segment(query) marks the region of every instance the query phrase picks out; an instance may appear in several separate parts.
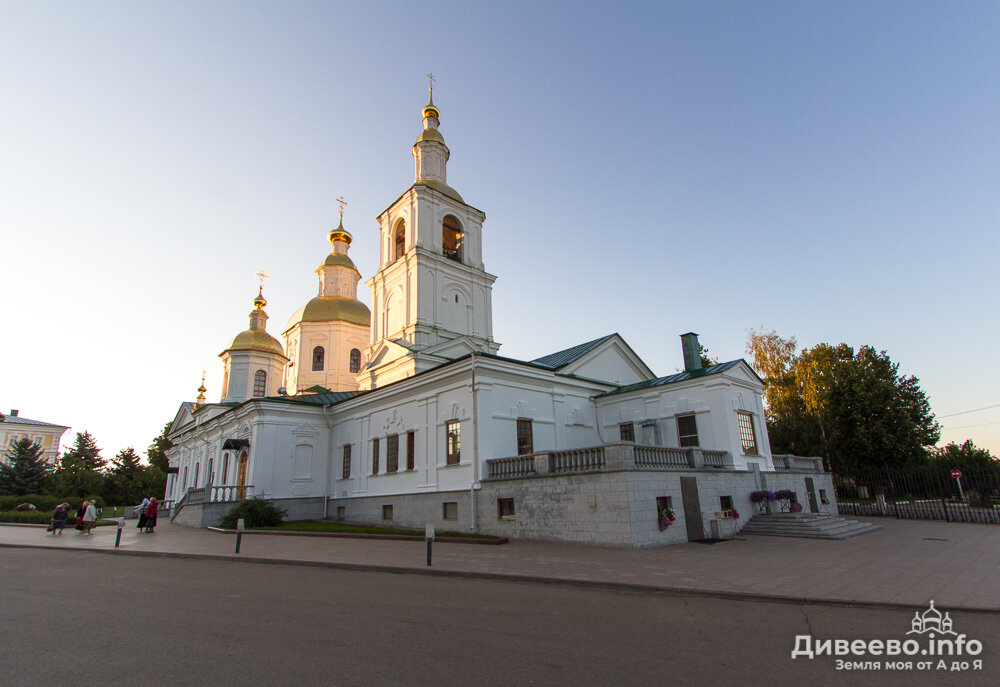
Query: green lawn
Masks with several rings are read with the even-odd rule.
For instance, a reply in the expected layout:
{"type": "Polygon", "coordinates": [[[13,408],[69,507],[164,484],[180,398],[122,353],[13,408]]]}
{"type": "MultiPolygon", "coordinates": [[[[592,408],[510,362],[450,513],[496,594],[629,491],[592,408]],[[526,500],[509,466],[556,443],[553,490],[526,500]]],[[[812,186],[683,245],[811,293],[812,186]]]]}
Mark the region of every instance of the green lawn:
{"type": "MultiPolygon", "coordinates": [[[[294,531],[309,532],[342,533],[371,534],[402,535],[423,537],[425,531],[402,528],[355,525],[326,521],[307,521],[303,522],[286,522],[278,526],[270,527],[252,528],[258,530],[294,531]]],[[[496,539],[496,537],[463,532],[447,532],[441,531],[434,534],[439,537],[456,537],[486,539],[496,539]]]]}
{"type": "MultiPolygon", "coordinates": [[[[51,512],[45,511],[5,511],[0,514],[0,523],[35,524],[48,525],[51,521],[51,512]]],[[[96,526],[116,525],[118,521],[105,519],[99,519],[96,526]]],[[[66,526],[68,530],[75,526],[76,513],[71,513],[66,526]]]]}

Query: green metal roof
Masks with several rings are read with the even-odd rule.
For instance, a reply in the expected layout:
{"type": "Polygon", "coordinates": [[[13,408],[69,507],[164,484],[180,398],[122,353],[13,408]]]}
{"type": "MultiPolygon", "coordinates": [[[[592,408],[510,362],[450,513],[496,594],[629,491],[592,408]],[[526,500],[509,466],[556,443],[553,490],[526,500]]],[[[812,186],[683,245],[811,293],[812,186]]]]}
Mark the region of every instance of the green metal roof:
{"type": "Polygon", "coordinates": [[[556,370],[566,366],[576,361],[605,342],[618,334],[614,333],[598,339],[588,342],[532,360],[531,363],[556,370]]]}
{"type": "Polygon", "coordinates": [[[655,379],[622,386],[614,390],[598,395],[607,396],[684,381],[720,373],[729,370],[745,360],[740,359],[694,370],[683,372],[655,379]]]}
{"type": "Polygon", "coordinates": [[[347,400],[365,392],[357,391],[333,392],[317,386],[312,388],[324,389],[323,393],[307,393],[297,394],[293,396],[271,396],[261,399],[248,399],[248,401],[259,400],[274,401],[297,404],[323,406],[332,405],[347,400]]]}

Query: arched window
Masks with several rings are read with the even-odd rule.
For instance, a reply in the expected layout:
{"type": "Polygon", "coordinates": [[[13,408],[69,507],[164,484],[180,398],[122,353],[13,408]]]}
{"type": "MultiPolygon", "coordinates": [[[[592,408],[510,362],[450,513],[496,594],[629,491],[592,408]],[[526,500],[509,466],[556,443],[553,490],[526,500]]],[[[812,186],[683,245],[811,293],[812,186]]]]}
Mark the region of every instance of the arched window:
{"type": "Polygon", "coordinates": [[[324,368],[324,350],[322,346],[318,346],[313,349],[312,366],[312,371],[322,371],[324,368]]]}
{"type": "Polygon", "coordinates": [[[266,379],[266,373],[262,370],[257,370],[254,376],[254,380],[253,397],[265,397],[266,379]]]}
{"type": "Polygon", "coordinates": [[[460,262],[462,261],[462,249],[464,241],[464,234],[458,220],[454,217],[449,215],[444,218],[442,228],[442,240],[443,252],[445,256],[460,262]]]}
{"type": "Polygon", "coordinates": [[[393,261],[400,259],[403,255],[405,251],[405,222],[401,220],[397,223],[394,235],[394,242],[393,261]]]}
{"type": "Polygon", "coordinates": [[[350,366],[349,368],[351,373],[357,373],[360,371],[361,363],[361,352],[357,349],[352,349],[350,352],[350,366]]]}

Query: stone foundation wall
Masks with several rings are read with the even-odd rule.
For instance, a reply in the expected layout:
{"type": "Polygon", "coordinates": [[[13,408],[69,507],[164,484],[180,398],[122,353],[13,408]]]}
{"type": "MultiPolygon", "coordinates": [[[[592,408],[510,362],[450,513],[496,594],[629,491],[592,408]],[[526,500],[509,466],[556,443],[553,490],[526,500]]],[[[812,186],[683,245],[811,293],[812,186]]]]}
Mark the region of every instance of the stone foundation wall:
{"type": "Polygon", "coordinates": [[[460,532],[469,531],[472,527],[472,515],[470,507],[470,490],[461,491],[400,494],[394,495],[351,498],[330,498],[328,516],[330,520],[342,519],[347,521],[369,523],[374,525],[406,527],[422,529],[428,524],[434,525],[435,532],[460,532]],[[456,503],[457,519],[451,520],[444,520],[444,503],[456,503]],[[383,519],[383,506],[392,506],[392,520],[383,519]],[[343,518],[339,517],[338,508],[343,508],[343,518]]]}

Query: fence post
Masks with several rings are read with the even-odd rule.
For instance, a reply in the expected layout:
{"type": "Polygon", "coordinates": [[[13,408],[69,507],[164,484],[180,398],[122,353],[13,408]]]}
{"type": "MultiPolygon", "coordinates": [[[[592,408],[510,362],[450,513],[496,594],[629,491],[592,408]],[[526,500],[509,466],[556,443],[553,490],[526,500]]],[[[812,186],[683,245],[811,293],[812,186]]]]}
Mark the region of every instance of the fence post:
{"type": "Polygon", "coordinates": [[[900,519],[899,513],[898,500],[895,494],[895,486],[888,466],[886,464],[885,469],[887,482],[887,486],[891,493],[890,495],[893,500],[894,510],[896,518],[900,519]]]}

